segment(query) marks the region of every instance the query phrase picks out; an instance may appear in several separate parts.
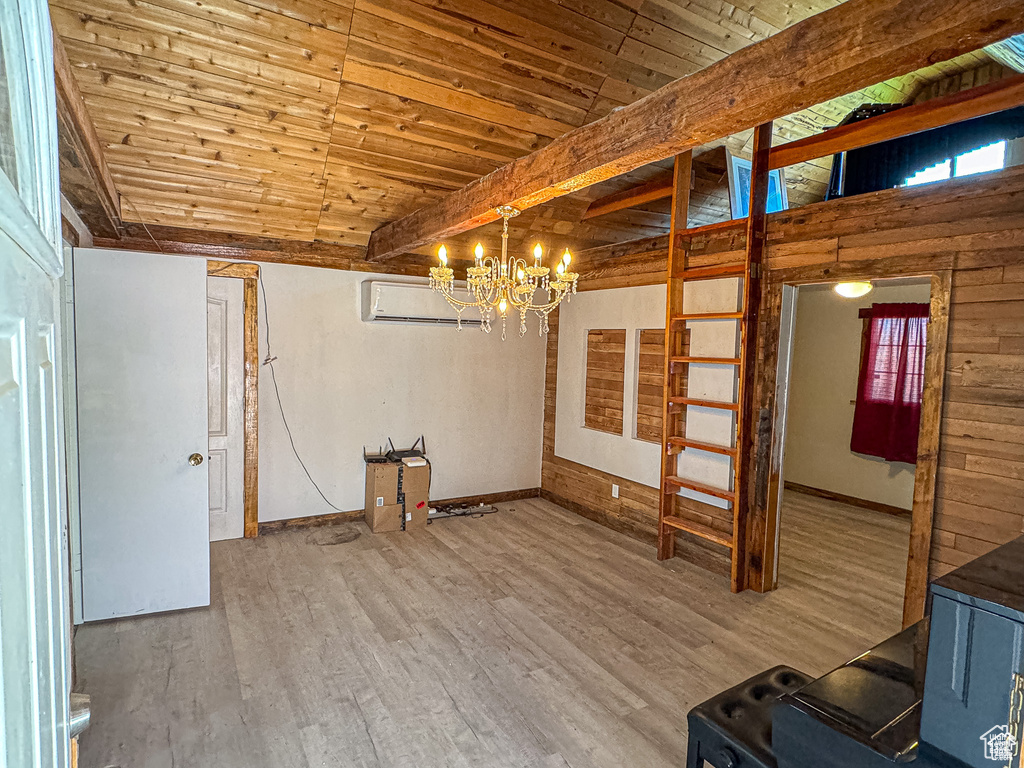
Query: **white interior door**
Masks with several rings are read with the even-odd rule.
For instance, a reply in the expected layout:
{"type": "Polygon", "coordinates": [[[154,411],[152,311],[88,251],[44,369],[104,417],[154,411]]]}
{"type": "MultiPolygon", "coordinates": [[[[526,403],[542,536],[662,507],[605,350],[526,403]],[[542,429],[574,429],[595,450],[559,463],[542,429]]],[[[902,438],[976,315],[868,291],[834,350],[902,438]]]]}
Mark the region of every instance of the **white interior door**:
{"type": "Polygon", "coordinates": [[[207,444],[206,263],[199,259],[136,252],[75,249],[75,288],[83,619],[87,621],[208,605],[210,596],[207,444]],[[191,454],[203,463],[190,465],[191,454]]]}
{"type": "Polygon", "coordinates": [[[47,5],[43,0],[3,0],[0,4],[0,768],[63,768],[69,763],[68,706],[70,676],[67,538],[63,493],[64,478],[61,445],[60,361],[58,357],[57,282],[61,273],[56,127],[52,51],[47,5]]]}
{"type": "Polygon", "coordinates": [[[208,361],[209,497],[210,541],[240,538],[244,536],[244,449],[243,426],[244,364],[243,345],[243,281],[237,278],[209,277],[207,283],[208,361]]]}

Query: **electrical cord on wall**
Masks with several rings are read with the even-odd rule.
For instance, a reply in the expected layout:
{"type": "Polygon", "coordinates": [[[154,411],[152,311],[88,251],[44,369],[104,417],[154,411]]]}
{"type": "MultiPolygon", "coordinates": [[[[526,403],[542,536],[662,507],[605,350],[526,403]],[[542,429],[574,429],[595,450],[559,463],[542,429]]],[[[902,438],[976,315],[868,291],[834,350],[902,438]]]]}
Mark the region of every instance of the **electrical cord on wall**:
{"type": "Polygon", "coordinates": [[[328,499],[314,479],[298,451],[289,425],[286,416],[279,389],[273,362],[279,358],[272,355],[271,348],[269,315],[265,287],[263,283],[262,269],[258,281],[262,297],[267,354],[261,366],[269,367],[274,390],[282,420],[294,455],[310,482],[324,501],[333,509],[339,512],[345,511],[335,505],[328,499]]]}

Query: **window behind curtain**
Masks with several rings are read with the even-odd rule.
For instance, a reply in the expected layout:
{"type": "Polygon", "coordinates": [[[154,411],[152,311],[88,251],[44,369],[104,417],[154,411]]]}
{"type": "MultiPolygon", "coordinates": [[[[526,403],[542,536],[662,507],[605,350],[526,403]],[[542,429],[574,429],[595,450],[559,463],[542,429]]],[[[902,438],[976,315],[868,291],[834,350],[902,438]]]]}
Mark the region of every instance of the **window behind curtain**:
{"type": "Polygon", "coordinates": [[[874,304],[868,313],[870,325],[867,341],[863,350],[850,450],[892,461],[916,463],[921,404],[923,389],[929,304],[874,304]]]}

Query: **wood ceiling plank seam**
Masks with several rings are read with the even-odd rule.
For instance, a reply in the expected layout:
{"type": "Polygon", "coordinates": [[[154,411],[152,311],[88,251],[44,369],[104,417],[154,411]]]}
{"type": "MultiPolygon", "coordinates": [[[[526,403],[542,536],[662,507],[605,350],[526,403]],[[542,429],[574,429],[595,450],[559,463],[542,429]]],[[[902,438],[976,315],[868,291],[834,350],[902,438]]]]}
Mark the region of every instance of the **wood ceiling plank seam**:
{"type": "MultiPolygon", "coordinates": [[[[146,223],[167,224],[171,222],[204,222],[211,225],[222,224],[230,226],[229,231],[236,231],[239,226],[245,227],[240,231],[269,236],[283,236],[267,234],[272,232],[283,233],[285,237],[305,234],[308,238],[312,238],[315,227],[315,220],[293,222],[280,217],[267,217],[261,212],[240,211],[224,208],[218,204],[215,208],[208,208],[197,203],[193,206],[185,207],[170,202],[166,204],[141,201],[137,203],[139,214],[145,216],[146,223]]],[[[134,221],[134,213],[129,219],[134,221]]]]}
{"type": "Polygon", "coordinates": [[[411,0],[413,2],[476,28],[475,34],[491,35],[520,48],[527,49],[599,75],[605,75],[615,64],[615,51],[603,46],[591,44],[589,37],[568,35],[562,28],[549,26],[538,21],[524,9],[512,14],[494,3],[481,0],[459,0],[456,10],[448,0],[411,0]]]}
{"type": "Polygon", "coordinates": [[[366,186],[365,178],[376,179],[382,186],[390,183],[415,186],[419,189],[430,189],[448,191],[462,187],[461,180],[447,179],[440,174],[431,174],[429,169],[422,168],[418,171],[407,167],[399,169],[389,168],[386,173],[382,173],[379,164],[355,163],[350,155],[346,155],[345,161],[332,161],[328,166],[326,181],[336,183],[347,183],[363,185],[348,191],[348,195],[359,194],[366,186]]]}
{"type": "Polygon", "coordinates": [[[89,92],[89,104],[95,107],[96,111],[118,119],[122,126],[141,129],[154,124],[173,125],[178,131],[186,129],[216,131],[229,135],[238,135],[239,129],[256,132],[268,138],[278,137],[295,145],[318,146],[323,134],[323,130],[309,130],[302,124],[297,125],[284,120],[258,119],[250,113],[243,113],[234,117],[218,114],[209,115],[194,108],[169,109],[163,101],[157,105],[137,99],[127,101],[109,93],[108,88],[89,92]],[[228,133],[231,128],[236,129],[234,134],[228,133]]]}
{"type": "Polygon", "coordinates": [[[162,226],[171,226],[191,228],[206,228],[257,236],[302,240],[312,239],[313,232],[311,227],[266,226],[259,220],[224,216],[208,216],[199,211],[197,216],[183,216],[179,212],[150,210],[145,213],[147,221],[162,226]]]}
{"type": "Polygon", "coordinates": [[[640,15],[629,36],[632,39],[664,52],[696,63],[703,67],[708,66],[729,55],[730,51],[717,48],[701,39],[684,32],[664,26],[640,15]]]}
{"type": "Polygon", "coordinates": [[[115,161],[122,159],[130,162],[115,162],[115,166],[121,175],[132,175],[132,183],[169,183],[176,180],[181,184],[192,184],[233,189],[237,187],[266,189],[275,194],[289,195],[296,199],[311,199],[319,196],[319,189],[325,182],[321,180],[287,176],[283,174],[248,174],[244,171],[234,172],[219,165],[215,168],[191,168],[180,163],[177,171],[171,162],[161,162],[147,154],[145,163],[130,163],[131,157],[120,158],[115,156],[115,161]]]}
{"type": "Polygon", "coordinates": [[[538,148],[549,139],[534,132],[520,130],[500,123],[458,114],[434,105],[403,98],[355,83],[342,81],[338,104],[360,113],[378,114],[396,120],[419,123],[475,139],[491,141],[500,146],[504,146],[520,154],[527,153],[538,148]]]}
{"type": "Polygon", "coordinates": [[[334,133],[335,142],[332,146],[341,150],[345,150],[354,146],[381,156],[382,160],[389,157],[402,156],[409,160],[440,168],[463,171],[477,177],[485,175],[504,164],[502,160],[490,159],[459,149],[452,149],[431,144],[417,142],[406,136],[381,133],[371,133],[355,130],[340,124],[334,133]]]}
{"type": "Polygon", "coordinates": [[[637,13],[635,9],[625,8],[619,3],[606,0],[559,0],[559,5],[586,17],[590,20],[619,31],[626,32],[629,28],[637,13]]]}
{"type": "MultiPolygon", "coordinates": [[[[242,167],[246,167],[255,172],[269,173],[288,169],[294,173],[315,178],[315,169],[319,169],[321,164],[302,157],[291,157],[283,153],[255,152],[243,148],[220,143],[208,142],[204,145],[193,143],[181,143],[172,138],[163,138],[140,134],[132,137],[131,142],[117,141],[110,141],[105,144],[109,150],[115,152],[123,152],[117,147],[130,147],[136,152],[162,151],[180,154],[183,159],[191,158],[218,163],[222,162],[235,163],[242,167]]],[[[101,136],[105,130],[101,128],[101,136]]]]}
{"type": "Polygon", "coordinates": [[[350,0],[345,2],[336,2],[336,0],[285,0],[281,3],[277,0],[243,0],[244,4],[287,18],[302,22],[314,27],[324,28],[347,35],[354,3],[350,0]]]}
{"type": "MultiPolygon", "coordinates": [[[[218,210],[247,215],[262,215],[266,213],[259,206],[264,204],[257,200],[246,200],[239,198],[228,198],[218,194],[209,194],[207,190],[196,189],[190,194],[191,200],[186,204],[182,201],[180,191],[167,191],[154,187],[137,186],[128,181],[124,186],[126,193],[130,190],[138,194],[130,194],[131,199],[141,205],[166,205],[172,207],[176,205],[185,210],[216,206],[218,210]],[[144,199],[139,196],[144,195],[144,199]]],[[[292,203],[286,204],[275,204],[274,208],[290,212],[303,218],[314,218],[307,207],[292,203]]]]}
{"type": "Polygon", "coordinates": [[[693,35],[688,30],[699,31],[702,40],[712,46],[728,53],[732,53],[753,42],[763,39],[781,30],[763,27],[760,31],[736,22],[727,14],[716,14],[713,19],[711,13],[700,13],[687,4],[660,0],[649,0],[641,6],[640,14],[657,23],[670,29],[693,35]],[[713,39],[708,39],[705,35],[711,35],[713,39]]]}
{"type": "Polygon", "coordinates": [[[127,190],[133,190],[131,196],[133,200],[140,198],[152,203],[159,199],[174,198],[180,201],[184,197],[197,200],[231,200],[253,205],[271,205],[284,211],[292,210],[303,211],[311,208],[315,209],[320,200],[310,201],[286,193],[282,194],[273,193],[271,189],[265,186],[215,185],[193,183],[189,180],[157,180],[151,177],[134,176],[122,185],[127,190]]]}
{"type": "MultiPolygon", "coordinates": [[[[364,158],[372,158],[379,163],[392,158],[401,157],[403,161],[441,173],[456,174],[464,178],[477,178],[499,166],[498,162],[485,160],[461,153],[429,146],[379,134],[371,136],[354,136],[346,143],[347,134],[352,133],[348,128],[341,127],[336,135],[338,142],[331,147],[333,156],[354,151],[362,152],[364,158]]],[[[386,163],[381,167],[387,169],[386,163]]]]}
{"type": "MultiPolygon", "coordinates": [[[[350,17],[339,29],[310,23],[281,13],[268,12],[251,1],[237,0],[216,0],[212,2],[198,2],[194,0],[144,0],[144,2],[179,12],[207,22],[220,24],[224,27],[243,31],[283,43],[290,43],[313,53],[319,50],[331,50],[330,41],[343,41],[349,34],[350,17]]],[[[287,5],[292,6],[292,0],[287,5]]]]}
{"type": "MultiPolygon", "coordinates": [[[[761,3],[747,3],[748,10],[741,9],[734,4],[712,0],[708,1],[702,0],[646,0],[641,12],[646,11],[646,15],[655,16],[653,10],[656,5],[670,13],[674,11],[677,5],[683,7],[689,13],[714,23],[718,23],[742,36],[750,34],[762,39],[778,33],[781,29],[755,15],[761,3]]],[[[821,4],[819,11],[832,4],[821,4]]]]}
{"type": "Polygon", "coordinates": [[[446,186],[451,185],[464,186],[466,178],[473,178],[472,174],[456,169],[448,168],[402,157],[392,157],[390,162],[386,167],[381,165],[381,155],[356,147],[336,147],[328,157],[328,177],[338,176],[338,168],[360,168],[361,172],[373,174],[383,178],[417,178],[422,183],[435,183],[446,186]]]}
{"type": "Polygon", "coordinates": [[[511,13],[533,21],[576,40],[595,41],[599,41],[595,46],[614,54],[621,42],[625,33],[564,5],[557,0],[488,0],[489,3],[511,13]]]}
{"type": "Polygon", "coordinates": [[[178,171],[183,177],[208,179],[214,182],[231,182],[267,186],[273,189],[286,190],[300,196],[305,188],[318,188],[322,181],[308,176],[277,171],[270,173],[254,172],[246,168],[234,168],[224,161],[213,165],[190,158],[180,158],[171,152],[150,151],[143,154],[115,151],[110,153],[111,164],[119,169],[118,173],[130,182],[133,171],[145,179],[147,172],[173,174],[178,171]]]}
{"type": "Polygon", "coordinates": [[[233,195],[240,190],[258,190],[268,195],[268,199],[281,198],[286,205],[289,201],[302,202],[307,205],[318,203],[317,191],[322,185],[315,184],[305,188],[264,179],[233,178],[226,174],[210,174],[198,175],[186,171],[178,174],[166,167],[156,167],[152,164],[145,166],[133,166],[118,164],[111,169],[126,183],[138,186],[151,185],[155,188],[179,188],[183,186],[187,189],[195,187],[223,193],[228,196],[233,195]]]}
{"type": "Polygon", "coordinates": [[[130,144],[132,139],[142,137],[147,139],[178,140],[205,148],[245,149],[279,155],[283,158],[318,161],[328,152],[329,145],[294,138],[287,134],[268,135],[258,129],[251,129],[244,126],[208,126],[198,127],[167,121],[157,122],[153,121],[139,122],[135,124],[125,116],[115,113],[102,113],[106,116],[96,119],[97,126],[102,126],[109,141],[130,144]],[[144,132],[139,132],[137,128],[145,128],[144,132]]]}
{"type": "Polygon", "coordinates": [[[158,32],[170,39],[186,36],[226,51],[232,51],[258,62],[268,61],[284,68],[327,79],[340,76],[348,37],[340,39],[340,55],[335,63],[324,58],[330,49],[312,54],[306,48],[214,22],[202,19],[143,0],[55,0],[50,7],[62,12],[63,16],[54,19],[61,35],[76,20],[80,25],[87,19],[104,20],[113,25],[142,32],[158,32]],[[78,19],[68,18],[65,14],[74,14],[78,19]]]}
{"type": "Polygon", "coordinates": [[[488,161],[503,164],[523,154],[504,146],[476,140],[469,137],[418,123],[410,124],[404,121],[395,121],[390,116],[369,112],[363,112],[354,115],[339,107],[337,121],[349,129],[362,132],[374,132],[452,151],[474,155],[488,161]]]}
{"type": "MultiPolygon", "coordinates": [[[[293,70],[208,48],[201,41],[194,42],[188,37],[174,37],[159,33],[153,35],[148,31],[131,30],[125,25],[105,23],[97,17],[61,25],[64,39],[97,45],[126,54],[158,62],[174,64],[191,70],[215,75],[253,87],[278,91],[318,100],[336,98],[336,82],[293,70]]],[[[64,12],[58,9],[55,13],[59,18],[64,12]]]]}
{"type": "Polygon", "coordinates": [[[624,42],[619,55],[626,60],[634,63],[652,67],[665,74],[674,80],[682,78],[704,69],[707,65],[663,51],[629,36],[624,42]]]}
{"type": "MultiPolygon", "coordinates": [[[[514,109],[575,126],[581,122],[586,113],[586,108],[545,95],[532,92],[525,86],[535,83],[553,84],[541,78],[532,81],[523,72],[512,78],[505,73],[494,72],[478,74],[429,57],[405,53],[394,43],[369,41],[361,37],[352,37],[347,62],[358,60],[367,65],[411,77],[433,85],[455,90],[502,103],[514,109]]],[[[567,89],[563,88],[558,92],[565,94],[567,89]]],[[[588,96],[587,105],[593,100],[588,96]]]]}
{"type": "Polygon", "coordinates": [[[371,88],[393,93],[399,96],[420,101],[460,114],[485,117],[488,121],[501,123],[553,139],[562,135],[574,127],[570,124],[526,113],[495,101],[439,86],[401,74],[374,68],[346,58],[344,79],[371,88]]]}
{"type": "Polygon", "coordinates": [[[290,130],[306,131],[306,135],[319,136],[331,125],[322,118],[315,120],[242,104],[231,104],[195,99],[168,86],[149,84],[149,88],[139,86],[140,81],[127,78],[118,79],[116,90],[107,86],[109,79],[97,69],[78,65],[75,75],[83,93],[88,95],[89,103],[104,98],[116,100],[145,109],[153,109],[232,122],[251,121],[248,127],[258,127],[264,124],[286,125],[290,130]]]}
{"type": "MultiPolygon", "coordinates": [[[[564,51],[550,51],[522,41],[523,31],[514,34],[471,18],[460,3],[460,12],[443,11],[415,0],[390,1],[376,0],[360,0],[360,14],[370,15],[458,46],[467,48],[507,64],[519,62],[521,66],[540,69],[569,83],[576,83],[596,89],[609,67],[579,65],[566,57],[564,51]]],[[[525,26],[525,19],[518,18],[519,27],[525,26]]]]}
{"type": "Polygon", "coordinates": [[[237,80],[208,73],[201,73],[173,64],[111,50],[93,44],[65,38],[65,43],[74,64],[98,69],[108,81],[120,77],[130,80],[141,80],[171,88],[192,98],[223,104],[243,104],[318,121],[325,117],[330,104],[277,90],[257,92],[252,88],[239,89],[237,80]]]}

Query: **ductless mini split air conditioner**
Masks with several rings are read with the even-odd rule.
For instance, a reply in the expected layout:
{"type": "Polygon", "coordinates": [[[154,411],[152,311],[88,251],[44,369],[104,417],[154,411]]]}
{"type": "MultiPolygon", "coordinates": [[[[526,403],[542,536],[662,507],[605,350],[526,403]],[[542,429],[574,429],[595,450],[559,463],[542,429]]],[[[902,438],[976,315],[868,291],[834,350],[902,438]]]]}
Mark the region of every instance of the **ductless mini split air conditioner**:
{"type": "MultiPolygon", "coordinates": [[[[431,290],[428,284],[413,282],[393,282],[369,280],[361,284],[361,317],[364,322],[377,322],[445,325],[457,325],[457,316],[442,295],[431,290]]],[[[473,309],[463,315],[463,326],[480,326],[479,310],[473,309]],[[475,316],[470,317],[469,312],[475,316]]],[[[460,288],[456,283],[456,291],[460,288]]]]}

